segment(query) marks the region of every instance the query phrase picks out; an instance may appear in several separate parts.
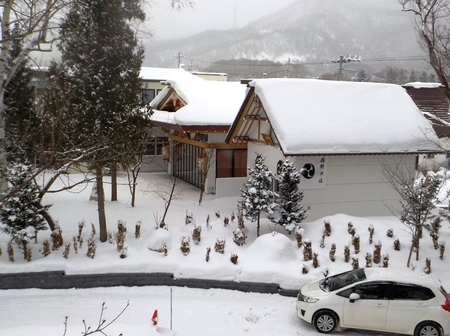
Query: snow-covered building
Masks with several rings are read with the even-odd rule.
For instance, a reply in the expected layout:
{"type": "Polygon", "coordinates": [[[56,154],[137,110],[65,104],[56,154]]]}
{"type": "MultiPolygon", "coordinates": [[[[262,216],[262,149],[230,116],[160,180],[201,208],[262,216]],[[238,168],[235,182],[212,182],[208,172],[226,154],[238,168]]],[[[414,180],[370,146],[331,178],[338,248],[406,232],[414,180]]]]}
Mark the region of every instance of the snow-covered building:
{"type": "Polygon", "coordinates": [[[419,167],[424,170],[437,170],[442,167],[450,167],[449,155],[450,149],[450,142],[449,103],[444,86],[439,83],[412,82],[401,86],[403,87],[411,97],[417,106],[432,124],[440,141],[442,146],[446,151],[446,153],[438,154],[424,154],[419,157],[419,167]]]}
{"type": "MultiPolygon", "coordinates": [[[[140,76],[142,80],[141,91],[141,99],[142,105],[148,105],[166,86],[168,81],[181,81],[185,83],[191,81],[195,84],[201,78],[212,81],[226,81],[228,75],[224,73],[194,72],[189,72],[181,68],[168,68],[146,67],[141,67],[140,76]]],[[[145,172],[164,171],[168,170],[168,161],[163,152],[170,142],[167,136],[159,127],[154,127],[150,129],[150,137],[145,149],[143,158],[141,171],[145,172]]]]}
{"type": "Polygon", "coordinates": [[[390,84],[327,81],[310,79],[258,79],[250,82],[245,100],[226,138],[228,144],[248,144],[247,165],[251,168],[257,153],[264,155],[269,170],[276,172],[280,160],[290,159],[298,169],[304,169],[300,187],[304,192],[304,204],[310,207],[308,220],[312,220],[328,215],[339,213],[360,216],[392,215],[389,208],[398,208],[400,196],[386,182],[383,172],[384,165],[395,165],[403,169],[416,169],[418,155],[441,152],[438,138],[430,122],[426,119],[406,92],[401,86],[390,84]]]}
{"type": "MultiPolygon", "coordinates": [[[[168,145],[163,148],[163,153],[168,163],[168,169],[169,173],[200,188],[205,185],[205,193],[218,193],[217,181],[222,178],[245,177],[247,172],[247,144],[228,144],[224,141],[227,134],[245,97],[246,86],[237,82],[215,81],[206,80],[181,69],[175,76],[164,81],[165,88],[152,100],[151,105],[153,112],[151,119],[152,125],[163,131],[169,140],[168,145]]],[[[240,184],[233,179],[234,185],[239,189],[240,184]]]]}

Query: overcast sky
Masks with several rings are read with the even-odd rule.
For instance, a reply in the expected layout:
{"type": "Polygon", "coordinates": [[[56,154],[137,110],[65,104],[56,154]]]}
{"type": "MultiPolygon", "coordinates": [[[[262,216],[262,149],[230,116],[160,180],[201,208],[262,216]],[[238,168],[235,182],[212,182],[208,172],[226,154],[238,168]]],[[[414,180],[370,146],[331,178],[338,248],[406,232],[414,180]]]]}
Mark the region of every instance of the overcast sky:
{"type": "Polygon", "coordinates": [[[183,37],[192,35],[210,29],[225,29],[238,28],[244,26],[254,20],[278,10],[295,1],[296,0],[195,0],[195,8],[186,8],[180,11],[174,10],[170,8],[170,0],[153,0],[153,4],[147,12],[149,20],[148,26],[152,31],[154,35],[154,40],[183,37]]]}

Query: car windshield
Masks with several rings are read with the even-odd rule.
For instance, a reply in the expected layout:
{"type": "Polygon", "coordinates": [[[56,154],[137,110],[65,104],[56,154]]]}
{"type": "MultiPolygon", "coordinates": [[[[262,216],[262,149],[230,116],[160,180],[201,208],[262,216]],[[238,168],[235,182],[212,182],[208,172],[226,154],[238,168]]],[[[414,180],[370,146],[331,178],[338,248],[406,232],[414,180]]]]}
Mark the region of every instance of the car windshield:
{"type": "Polygon", "coordinates": [[[334,291],[340,289],[344,287],[352,284],[366,279],[366,275],[365,274],[364,269],[360,268],[362,269],[353,270],[325,278],[319,282],[320,288],[324,291],[334,291]]]}

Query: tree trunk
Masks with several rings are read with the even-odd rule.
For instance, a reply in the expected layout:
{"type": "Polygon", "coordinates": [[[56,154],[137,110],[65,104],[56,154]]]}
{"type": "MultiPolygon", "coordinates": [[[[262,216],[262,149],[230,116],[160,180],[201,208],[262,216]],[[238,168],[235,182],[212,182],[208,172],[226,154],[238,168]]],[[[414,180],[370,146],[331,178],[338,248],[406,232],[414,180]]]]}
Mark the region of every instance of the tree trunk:
{"type": "Polygon", "coordinates": [[[101,168],[96,164],[96,171],[97,193],[97,202],[98,206],[99,224],[99,233],[101,242],[107,242],[107,227],[105,207],[105,199],[103,183],[103,173],[101,168]]]}
{"type": "Polygon", "coordinates": [[[132,189],[132,195],[131,206],[134,207],[135,205],[136,194],[137,178],[141,167],[140,166],[133,170],[132,171],[132,179],[133,177],[132,184],[133,182],[132,189]]]}
{"type": "MultiPolygon", "coordinates": [[[[55,229],[55,223],[50,215],[47,211],[42,211],[41,213],[43,217],[46,221],[49,226],[50,230],[53,232],[55,229]]],[[[43,207],[41,203],[40,203],[36,205],[38,209],[42,209],[43,207]]]]}
{"type": "Polygon", "coordinates": [[[115,162],[112,162],[111,164],[111,168],[110,172],[111,176],[111,201],[117,201],[117,167],[115,162]]]}
{"type": "Polygon", "coordinates": [[[174,192],[176,185],[177,178],[174,175],[173,177],[172,184],[172,188],[168,199],[165,205],[165,208],[163,216],[160,223],[158,224],[164,223],[165,225],[165,218],[167,214],[169,207],[170,207],[174,192]]]}
{"type": "Polygon", "coordinates": [[[260,235],[260,212],[258,212],[257,223],[257,237],[261,236],[260,235]]]}

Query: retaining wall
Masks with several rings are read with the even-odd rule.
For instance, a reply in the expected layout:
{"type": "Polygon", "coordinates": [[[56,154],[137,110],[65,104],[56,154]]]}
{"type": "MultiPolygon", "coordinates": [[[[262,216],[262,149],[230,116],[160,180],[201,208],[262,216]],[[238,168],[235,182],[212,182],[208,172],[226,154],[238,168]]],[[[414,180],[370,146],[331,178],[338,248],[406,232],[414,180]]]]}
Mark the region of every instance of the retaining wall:
{"type": "Polygon", "coordinates": [[[122,286],[172,286],[193,288],[208,289],[214,288],[219,289],[223,289],[236,290],[244,292],[252,292],[274,294],[279,294],[284,296],[295,297],[299,290],[289,290],[280,288],[278,284],[268,283],[246,282],[211,280],[184,278],[176,278],[170,273],[118,273],[96,274],[85,274],[67,275],[62,271],[52,271],[50,272],[12,273],[4,274],[0,274],[0,289],[24,289],[29,288],[52,289],[87,288],[122,286]]]}

